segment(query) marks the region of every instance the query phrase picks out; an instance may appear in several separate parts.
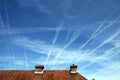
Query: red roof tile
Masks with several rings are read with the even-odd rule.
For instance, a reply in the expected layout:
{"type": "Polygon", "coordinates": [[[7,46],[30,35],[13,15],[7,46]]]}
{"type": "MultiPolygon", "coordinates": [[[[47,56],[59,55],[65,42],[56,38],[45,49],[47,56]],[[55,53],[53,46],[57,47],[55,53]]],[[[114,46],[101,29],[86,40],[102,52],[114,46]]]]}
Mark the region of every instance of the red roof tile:
{"type": "Polygon", "coordinates": [[[70,70],[45,70],[43,74],[34,74],[34,70],[1,70],[0,73],[0,80],[88,80],[82,76],[81,75],[77,73],[72,74],[68,71],[70,70]]]}

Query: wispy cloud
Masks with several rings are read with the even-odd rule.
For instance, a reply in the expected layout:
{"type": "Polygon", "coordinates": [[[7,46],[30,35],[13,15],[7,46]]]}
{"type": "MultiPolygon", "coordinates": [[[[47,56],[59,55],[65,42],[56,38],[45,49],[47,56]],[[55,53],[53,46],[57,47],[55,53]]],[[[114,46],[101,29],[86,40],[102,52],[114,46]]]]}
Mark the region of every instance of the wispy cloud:
{"type": "Polygon", "coordinates": [[[119,64],[120,66],[119,62],[115,61],[113,62],[105,63],[107,62],[105,62],[101,64],[105,66],[104,67],[97,70],[94,74],[90,75],[88,75],[89,80],[90,79],[95,78],[97,80],[102,80],[100,79],[105,80],[119,80],[120,76],[119,77],[120,71],[119,72],[120,67],[119,64]],[[111,73],[112,73],[112,74],[111,75],[111,73]]]}
{"type": "MultiPolygon", "coordinates": [[[[16,70],[16,66],[25,66],[25,62],[23,58],[11,56],[0,56],[0,61],[4,62],[5,63],[9,63],[10,60],[12,62],[10,63],[8,68],[6,69],[12,69],[16,70]],[[14,58],[14,59],[13,60],[13,58],[14,58]]],[[[3,65],[5,66],[7,65],[5,65],[3,63],[2,67],[3,65]]]]}
{"type": "MultiPolygon", "coordinates": [[[[81,53],[79,53],[79,54],[75,52],[73,53],[72,51],[66,50],[62,48],[57,46],[57,45],[52,46],[49,44],[43,41],[37,40],[31,40],[27,38],[22,38],[13,40],[14,42],[14,44],[24,47],[25,47],[29,50],[34,51],[34,52],[39,54],[43,54],[47,56],[50,50],[51,50],[51,54],[52,53],[50,57],[50,58],[53,57],[53,60],[52,61],[56,63],[60,61],[66,63],[68,63],[63,61],[67,60],[69,61],[67,62],[72,62],[68,60],[71,60],[71,56],[72,57],[75,59],[76,57],[75,63],[76,61],[79,62],[80,60],[83,61],[91,61],[89,59],[91,58],[89,57],[93,58],[91,57],[93,56],[85,56],[88,57],[90,58],[84,59],[84,58],[81,59],[80,56],[77,55],[81,55],[81,57],[84,52],[85,51],[81,51],[81,53]],[[55,61],[54,58],[58,55],[56,54],[60,51],[62,51],[62,54],[60,54],[60,58],[59,56],[55,61]]],[[[49,64],[49,60],[47,63],[49,64]]]]}
{"type": "MultiPolygon", "coordinates": [[[[57,44],[53,46],[50,45],[52,44],[49,44],[43,41],[37,40],[32,40],[28,38],[19,38],[21,39],[17,38],[19,39],[13,39],[14,43],[17,45],[24,47],[25,47],[27,48],[24,48],[32,51],[39,54],[43,54],[48,55],[50,50],[51,50],[51,57],[50,55],[48,62],[47,60],[46,66],[53,66],[49,68],[52,68],[59,69],[58,65],[61,66],[59,65],[64,65],[63,69],[65,69],[65,66],[69,65],[67,64],[75,63],[80,64],[85,62],[89,63],[86,65],[80,66],[82,67],[78,69],[79,72],[83,72],[84,69],[87,68],[93,64],[102,66],[105,68],[98,68],[95,70],[92,71],[95,72],[90,75],[86,75],[89,79],[93,78],[97,79],[101,77],[100,75],[104,70],[104,75],[102,76],[106,76],[102,79],[110,79],[107,77],[111,74],[108,74],[108,73],[113,71],[114,72],[120,68],[113,69],[118,65],[116,62],[113,64],[112,62],[115,62],[111,60],[114,59],[112,58],[119,54],[120,51],[119,50],[120,46],[117,46],[117,45],[112,48],[109,49],[103,53],[104,54],[100,56],[96,55],[97,53],[97,51],[93,52],[96,54],[94,55],[88,55],[86,54],[90,51],[86,52],[87,51],[76,50],[76,52],[75,52],[68,50],[61,48],[63,47],[58,47],[57,44]],[[55,60],[53,59],[57,56],[57,52],[60,52],[58,51],[62,51],[62,52],[59,57],[55,60]],[[104,64],[109,61],[110,61],[111,61],[111,63],[109,64],[107,65],[104,64]],[[114,66],[114,67],[111,65],[109,65],[111,64],[115,65],[114,66]],[[112,71],[110,70],[108,69],[112,69],[112,71]],[[83,55],[84,57],[84,58],[82,57],[83,55]],[[108,70],[110,71],[105,71],[108,70]],[[56,62],[57,64],[56,66],[56,62]]],[[[44,58],[43,60],[40,58],[36,57],[36,58],[31,60],[31,64],[35,64],[44,63],[44,58]]],[[[114,35],[109,38],[109,39],[113,39],[111,40],[109,41],[111,42],[112,42],[116,36],[117,36],[119,32],[116,32],[114,35]]],[[[111,75],[111,78],[110,80],[114,78],[115,76],[116,75],[111,75]]],[[[116,72],[116,74],[117,79],[116,77],[117,80],[118,77],[116,72]]],[[[25,61],[24,64],[25,66],[25,61]]],[[[110,40],[106,40],[108,41],[110,40]]],[[[46,56],[45,58],[47,58],[46,56]]],[[[22,66],[22,63],[21,64],[22,66]]]]}
{"type": "Polygon", "coordinates": [[[98,64],[110,59],[111,58],[117,55],[118,54],[120,54],[120,50],[119,49],[120,47],[116,46],[106,51],[103,55],[93,58],[90,63],[89,63],[81,68],[80,71],[95,63],[97,63],[98,64]],[[116,49],[117,49],[117,50],[116,51],[116,49]]]}
{"type": "Polygon", "coordinates": [[[19,2],[20,6],[26,8],[24,7],[28,7],[32,8],[30,7],[35,8],[44,13],[49,14],[52,12],[49,10],[50,6],[43,4],[42,5],[42,0],[16,0],[19,2]]]}
{"type": "MultiPolygon", "coordinates": [[[[56,27],[52,27],[50,28],[46,27],[42,27],[36,28],[31,27],[27,28],[10,28],[11,33],[10,31],[10,33],[7,32],[7,28],[1,29],[0,31],[0,35],[4,35],[13,34],[24,34],[37,32],[41,32],[46,31],[47,32],[52,31],[56,31],[58,29],[56,27]],[[4,34],[3,32],[4,29],[4,34]]],[[[63,28],[60,29],[63,31],[67,31],[67,29],[63,28]]]]}

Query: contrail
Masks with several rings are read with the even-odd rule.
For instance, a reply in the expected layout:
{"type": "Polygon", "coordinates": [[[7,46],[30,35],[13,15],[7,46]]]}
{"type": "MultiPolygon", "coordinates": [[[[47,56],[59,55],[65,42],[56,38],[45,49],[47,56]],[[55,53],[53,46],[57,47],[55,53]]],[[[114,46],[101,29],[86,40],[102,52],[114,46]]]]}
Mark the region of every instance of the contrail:
{"type": "Polygon", "coordinates": [[[115,51],[113,50],[120,48],[116,46],[117,47],[114,47],[106,51],[105,54],[102,55],[97,58],[93,59],[94,60],[90,63],[82,67],[80,70],[82,70],[91,65],[94,63],[97,63],[95,62],[100,63],[96,61],[100,60],[98,61],[104,61],[107,60],[120,53],[120,51],[117,51],[114,55],[112,51],[115,51]],[[112,55],[113,56],[111,56],[108,55],[112,55]],[[108,54],[111,53],[113,54],[108,54]],[[110,56],[109,57],[108,57],[106,56],[110,56]],[[104,60],[103,59],[104,57],[104,60]]]}
{"type": "MultiPolygon", "coordinates": [[[[120,48],[119,46],[116,46],[106,51],[104,55],[103,53],[103,55],[99,57],[94,60],[92,60],[94,61],[86,65],[81,69],[83,69],[92,64],[96,62],[101,58],[104,58],[107,60],[108,59],[120,53],[120,51],[119,50],[115,52],[115,53],[114,55],[112,51],[116,51],[114,50],[120,48]],[[110,53],[111,53],[111,54],[110,55],[110,53]],[[107,56],[108,56],[109,57],[107,57],[107,56]],[[105,58],[105,57],[106,57],[106,58],[105,58]]],[[[117,32],[120,33],[120,31],[117,32]]]]}
{"type": "MultiPolygon", "coordinates": [[[[79,36],[80,35],[80,31],[76,31],[76,33],[75,31],[71,38],[69,42],[60,50],[54,60],[58,59],[62,53],[62,51],[68,47],[70,45],[71,45],[72,42],[76,40],[79,36]]],[[[57,63],[56,66],[52,69],[55,69],[58,65],[57,63]]]]}
{"type": "MultiPolygon", "coordinates": [[[[3,35],[5,33],[4,26],[1,14],[0,15],[0,20],[1,26],[3,29],[3,35]]],[[[10,59],[9,61],[9,68],[13,67],[12,66],[12,63],[10,59]]],[[[8,51],[9,54],[9,47],[7,46],[9,46],[6,42],[6,47],[8,51]]],[[[8,42],[7,38],[5,38],[5,42],[6,40],[8,42]]],[[[9,56],[11,56],[10,53],[9,56]]]]}
{"type": "MultiPolygon", "coordinates": [[[[105,24],[104,23],[106,22],[106,19],[103,23],[103,24],[102,23],[98,29],[99,30],[100,30],[99,32],[94,34],[94,35],[91,36],[91,39],[96,37],[97,36],[102,32],[108,28],[116,22],[120,17],[120,16],[118,17],[111,23],[106,26],[104,27],[106,28],[101,29],[101,31],[99,28],[103,27],[101,26],[105,24]]],[[[89,56],[90,54],[95,55],[93,54],[92,53],[102,46],[110,41],[119,34],[119,31],[112,36],[107,39],[101,44],[94,49],[90,52],[88,54],[89,56]]],[[[83,47],[82,45],[82,48],[90,41],[88,40],[84,45],[83,47]]],[[[80,47],[80,48],[81,48],[81,47],[80,47]]]]}
{"type": "Polygon", "coordinates": [[[28,70],[28,61],[27,54],[24,48],[24,54],[25,62],[27,70],[28,70]]]}
{"type": "Polygon", "coordinates": [[[10,31],[9,20],[8,13],[7,6],[5,6],[6,15],[7,25],[8,32],[10,35],[10,31]]]}
{"type": "MultiPolygon", "coordinates": [[[[93,54],[92,53],[102,46],[110,41],[120,34],[120,30],[117,31],[117,32],[107,39],[101,44],[98,46],[93,50],[89,53],[87,54],[90,55],[90,54],[95,55],[93,54]]],[[[91,65],[92,63],[89,64],[84,67],[91,65]]]]}
{"type": "Polygon", "coordinates": [[[88,55],[92,54],[93,55],[92,53],[94,52],[99,48],[113,39],[120,34],[120,30],[119,29],[116,33],[111,36],[98,46],[89,53],[88,54],[88,55]]]}
{"type": "MultiPolygon", "coordinates": [[[[42,27],[38,28],[28,28],[30,29],[26,28],[12,28],[11,30],[11,27],[9,33],[7,32],[3,34],[4,33],[0,33],[0,35],[6,35],[10,33],[11,34],[21,34],[32,33],[36,32],[49,31],[56,31],[56,28],[49,28],[42,27]]],[[[61,28],[62,31],[67,31],[63,28],[61,28]]],[[[7,29],[8,29],[8,28],[7,27],[7,29]]]]}
{"type": "Polygon", "coordinates": [[[72,36],[69,42],[69,43],[66,44],[58,53],[55,59],[56,59],[60,56],[62,51],[68,47],[70,44],[71,46],[71,43],[77,39],[79,37],[80,33],[79,31],[76,31],[72,36]]]}
{"type": "MultiPolygon", "coordinates": [[[[101,31],[100,30],[104,25],[106,21],[105,19],[104,21],[97,29],[90,37],[80,48],[77,49],[81,49],[87,44],[88,44],[89,41],[96,37],[97,36],[93,36],[97,34],[97,32],[101,31]]],[[[99,34],[100,34],[100,33],[99,32],[99,34]]]]}
{"type": "MultiPolygon", "coordinates": [[[[52,43],[52,47],[56,42],[60,33],[61,29],[63,25],[63,22],[62,24],[61,22],[59,27],[57,27],[56,33],[54,37],[52,43]]],[[[51,51],[50,49],[49,52],[45,62],[45,64],[46,66],[49,59],[52,52],[51,51]]]]}
{"type": "MultiPolygon", "coordinates": [[[[7,23],[7,31],[9,35],[8,34],[7,42],[9,42],[9,37],[11,33],[10,31],[9,20],[7,7],[5,4],[5,10],[7,23]]],[[[11,45],[7,44],[7,47],[9,52],[8,52],[10,57],[11,56],[12,56],[12,51],[13,53],[12,48],[12,47],[13,46],[9,47],[11,45]]],[[[12,59],[14,62],[14,57],[12,57],[12,59]]],[[[11,66],[12,66],[11,60],[10,62],[11,66]]],[[[12,64],[15,65],[15,63],[12,64]]]]}
{"type": "Polygon", "coordinates": [[[80,35],[80,31],[75,31],[70,40],[69,43],[66,44],[63,49],[67,48],[70,44],[71,46],[71,43],[75,41],[80,35]]]}
{"type": "MultiPolygon", "coordinates": [[[[105,28],[101,29],[103,26],[105,24],[106,20],[104,21],[104,23],[101,24],[99,27],[95,32],[95,33],[93,33],[89,40],[83,45],[80,48],[83,48],[92,38],[95,38],[96,36],[111,26],[113,24],[119,19],[119,17],[114,20],[112,23],[106,26],[105,28]],[[101,30],[100,29],[101,29],[101,30]],[[100,31],[99,30],[100,30],[100,31]],[[99,31],[99,32],[98,31],[99,31]],[[98,32],[98,33],[97,33],[98,32]]],[[[99,48],[113,39],[114,38],[119,34],[119,32],[116,33],[115,34],[107,39],[103,43],[96,47],[94,50],[93,50],[88,55],[90,55],[92,52],[96,51],[99,48]]],[[[56,56],[56,60],[59,57],[62,51],[61,49],[60,53],[56,56]]],[[[75,52],[76,50],[72,52],[75,52]]],[[[66,48],[66,47],[65,48],[66,48]]],[[[71,61],[72,61],[72,60],[71,61]]]]}
{"type": "Polygon", "coordinates": [[[68,30],[67,36],[65,40],[66,42],[68,40],[71,32],[71,30],[68,30]]]}
{"type": "Polygon", "coordinates": [[[0,15],[0,23],[2,28],[3,34],[5,33],[4,26],[4,25],[1,14],[0,15]]]}
{"type": "Polygon", "coordinates": [[[47,65],[47,61],[49,60],[51,54],[51,50],[50,49],[47,57],[47,58],[45,62],[45,65],[47,65]]]}
{"type": "MultiPolygon", "coordinates": [[[[83,45],[78,48],[79,49],[83,48],[91,39],[93,39],[102,32],[106,29],[108,28],[113,24],[120,18],[118,16],[118,18],[114,20],[111,24],[107,25],[105,28],[101,29],[104,25],[107,19],[105,20],[104,21],[97,29],[90,37],[83,45]]],[[[102,46],[108,42],[108,40],[107,40],[102,44],[100,45],[91,52],[88,54],[90,54],[95,51],[102,46]]],[[[77,50],[73,51],[74,52],[77,50]]],[[[109,40],[110,40],[110,39],[109,38],[109,40]]],[[[69,44],[68,43],[68,45],[69,45],[69,44]]],[[[67,46],[67,45],[66,44],[66,46],[67,46]]],[[[77,53],[78,53],[78,52],[77,51],[77,53]]],[[[59,54],[59,56],[60,56],[60,55],[59,54]]],[[[83,57],[84,57],[84,56],[83,55],[83,57]]],[[[72,60],[71,59],[71,61],[72,61],[72,60]]]]}
{"type": "MultiPolygon", "coordinates": [[[[14,65],[14,70],[16,70],[16,66],[15,63],[12,64],[14,65]]],[[[16,60],[14,59],[14,56],[12,56],[12,58],[13,60],[16,60]]],[[[14,62],[14,61],[13,61],[14,62]]]]}
{"type": "Polygon", "coordinates": [[[92,36],[79,49],[83,48],[90,40],[93,39],[108,28],[111,27],[111,25],[113,25],[120,18],[120,16],[115,19],[115,20],[103,28],[102,28],[103,26],[106,23],[106,20],[104,20],[104,22],[99,26],[99,28],[95,31],[95,33],[92,34],[92,36]],[[101,28],[102,28],[102,29],[101,28]],[[100,29],[101,29],[101,30],[100,29]]]}
{"type": "Polygon", "coordinates": [[[120,20],[120,16],[119,16],[109,24],[102,29],[95,35],[92,37],[96,37],[97,36],[102,32],[108,28],[112,26],[110,25],[112,25],[117,21],[118,21],[119,18],[120,20]]]}
{"type": "Polygon", "coordinates": [[[52,44],[55,44],[57,40],[60,33],[62,24],[59,25],[61,26],[57,28],[55,36],[53,40],[52,44]]]}

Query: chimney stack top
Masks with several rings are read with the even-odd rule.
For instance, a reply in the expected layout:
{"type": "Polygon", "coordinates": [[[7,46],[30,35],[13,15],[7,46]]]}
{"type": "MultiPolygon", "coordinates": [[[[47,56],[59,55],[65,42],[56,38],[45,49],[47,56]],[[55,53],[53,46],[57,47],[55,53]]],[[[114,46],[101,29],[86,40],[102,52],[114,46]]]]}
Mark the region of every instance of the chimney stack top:
{"type": "Polygon", "coordinates": [[[40,68],[44,69],[44,66],[42,65],[36,65],[35,68],[40,68]]]}
{"type": "Polygon", "coordinates": [[[44,67],[43,65],[36,65],[35,68],[36,68],[34,74],[43,74],[43,73],[44,69],[43,71],[44,67]]]}
{"type": "Polygon", "coordinates": [[[70,67],[70,73],[77,73],[77,65],[72,64],[70,67]]]}
{"type": "Polygon", "coordinates": [[[71,68],[77,68],[77,65],[72,64],[70,67],[71,68]]]}

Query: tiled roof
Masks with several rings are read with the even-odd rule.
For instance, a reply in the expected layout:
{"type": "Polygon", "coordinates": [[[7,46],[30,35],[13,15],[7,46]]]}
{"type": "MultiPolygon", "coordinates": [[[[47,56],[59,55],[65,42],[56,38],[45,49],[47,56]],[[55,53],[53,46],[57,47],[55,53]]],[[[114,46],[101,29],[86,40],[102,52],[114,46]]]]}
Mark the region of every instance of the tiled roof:
{"type": "Polygon", "coordinates": [[[71,74],[69,71],[70,70],[45,70],[43,74],[34,74],[34,70],[1,70],[0,73],[0,80],[88,80],[82,76],[78,73],[71,74]]]}

